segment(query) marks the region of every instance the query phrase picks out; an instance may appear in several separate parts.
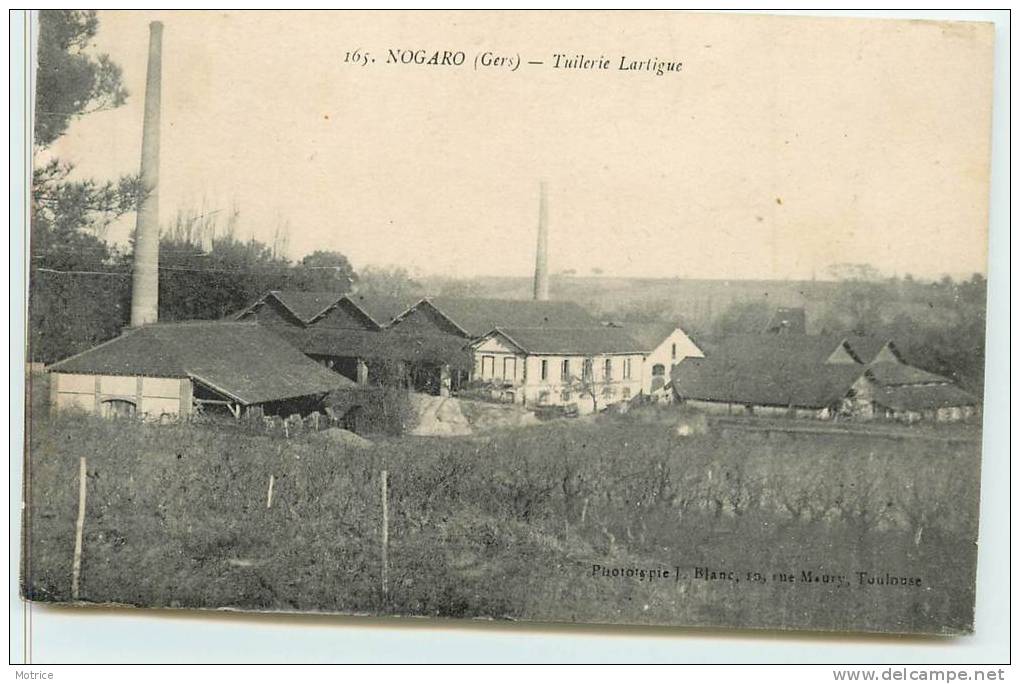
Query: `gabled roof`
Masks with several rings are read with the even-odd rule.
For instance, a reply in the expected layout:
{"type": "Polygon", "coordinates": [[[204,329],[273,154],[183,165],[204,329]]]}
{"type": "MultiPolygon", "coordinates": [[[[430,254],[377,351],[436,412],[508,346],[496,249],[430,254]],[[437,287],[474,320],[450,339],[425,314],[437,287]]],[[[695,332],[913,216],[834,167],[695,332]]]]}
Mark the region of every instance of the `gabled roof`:
{"type": "Polygon", "coordinates": [[[315,318],[336,303],[343,296],[334,292],[275,291],[271,293],[285,306],[303,321],[308,322],[315,318]]]}
{"type": "Polygon", "coordinates": [[[634,353],[639,354],[644,353],[643,345],[636,341],[624,329],[602,326],[595,328],[495,328],[481,338],[487,339],[493,336],[501,336],[525,353],[534,354],[589,355],[634,353]]]}
{"type": "Polygon", "coordinates": [[[874,362],[882,350],[888,346],[894,357],[901,361],[903,360],[896,346],[890,339],[863,335],[852,334],[846,336],[846,341],[855,352],[861,359],[863,363],[868,364],[874,362]]]}
{"type": "Polygon", "coordinates": [[[625,323],[620,326],[648,352],[653,351],[680,327],[676,324],[661,322],[652,322],[650,323],[625,323]]]}
{"type": "Polygon", "coordinates": [[[133,330],[82,353],[51,365],[48,370],[66,373],[187,378],[197,381],[243,404],[255,404],[323,393],[352,382],[320,366],[264,326],[246,322],[197,321],[191,322],[154,324],[133,330]]]}
{"type": "Polygon", "coordinates": [[[445,363],[456,369],[469,370],[473,367],[473,359],[466,347],[466,340],[458,336],[439,334],[407,334],[394,330],[387,329],[376,331],[312,327],[305,329],[280,330],[280,335],[306,354],[374,360],[394,360],[440,364],[445,363]]]}
{"type": "Polygon", "coordinates": [[[240,319],[257,308],[270,298],[274,299],[279,303],[300,322],[307,324],[330,308],[344,296],[334,292],[311,292],[274,290],[268,292],[251,305],[234,316],[235,319],[240,319]]]}
{"type": "Polygon", "coordinates": [[[740,404],[820,409],[831,406],[845,397],[854,383],[866,371],[858,364],[830,364],[814,361],[805,361],[796,357],[778,357],[765,364],[742,358],[713,356],[707,359],[687,357],[674,367],[672,374],[673,389],[680,398],[740,404]]]}
{"type": "Polygon", "coordinates": [[[495,328],[559,328],[570,329],[602,327],[599,321],[574,302],[469,298],[435,297],[424,300],[469,337],[481,337],[495,328]]]}
{"type": "Polygon", "coordinates": [[[379,327],[386,327],[397,317],[421,301],[421,297],[395,297],[356,293],[344,296],[373,320],[379,327]]]}

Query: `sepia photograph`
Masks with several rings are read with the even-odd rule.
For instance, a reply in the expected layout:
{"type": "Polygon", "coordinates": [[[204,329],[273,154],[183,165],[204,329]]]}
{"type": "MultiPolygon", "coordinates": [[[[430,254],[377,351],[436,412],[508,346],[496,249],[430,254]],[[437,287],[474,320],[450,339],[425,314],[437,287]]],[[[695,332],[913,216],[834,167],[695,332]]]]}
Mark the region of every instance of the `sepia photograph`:
{"type": "Polygon", "coordinates": [[[994,29],[993,23],[681,12],[351,12],[44,10],[34,14],[24,464],[20,594],[31,605],[238,611],[558,624],[961,636],[974,633],[985,370],[994,29]]]}

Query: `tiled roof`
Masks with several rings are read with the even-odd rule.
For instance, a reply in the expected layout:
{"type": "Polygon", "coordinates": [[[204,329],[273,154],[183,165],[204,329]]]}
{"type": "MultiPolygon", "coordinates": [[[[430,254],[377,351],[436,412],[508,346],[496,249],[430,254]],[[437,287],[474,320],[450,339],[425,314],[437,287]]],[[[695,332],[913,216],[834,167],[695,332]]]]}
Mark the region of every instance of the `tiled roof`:
{"type": "Polygon", "coordinates": [[[852,385],[865,371],[860,364],[829,364],[792,356],[771,358],[768,363],[762,363],[761,357],[747,358],[715,355],[709,358],[686,358],[674,367],[672,377],[674,390],[681,399],[692,399],[741,404],[807,408],[822,408],[830,406],[846,396],[852,385]]]}
{"type": "MultiPolygon", "coordinates": [[[[704,351],[708,357],[721,357],[769,365],[782,359],[795,359],[801,363],[824,363],[844,345],[845,337],[836,335],[756,334],[748,335],[732,335],[705,341],[704,351]]],[[[861,362],[852,351],[848,350],[852,359],[861,362]]]]}
{"type": "Polygon", "coordinates": [[[643,347],[644,351],[650,352],[654,350],[680,326],[670,323],[652,322],[654,323],[624,323],[619,326],[643,347]]]}
{"type": "Polygon", "coordinates": [[[911,385],[883,387],[876,391],[874,399],[877,404],[896,410],[906,410],[917,411],[951,407],[973,406],[978,403],[977,398],[951,383],[942,385],[911,385]]]}
{"type": "Polygon", "coordinates": [[[918,385],[925,384],[952,384],[951,380],[945,377],[906,364],[893,362],[881,362],[869,365],[869,369],[876,382],[884,386],[918,385]]]}
{"type": "Polygon", "coordinates": [[[231,317],[239,320],[265,302],[269,297],[277,301],[300,322],[307,323],[326,310],[341,299],[342,295],[331,292],[311,292],[274,290],[268,292],[242,311],[231,317]]]}
{"type": "Polygon", "coordinates": [[[515,328],[501,327],[491,331],[491,334],[501,334],[521,350],[531,354],[554,354],[587,355],[630,353],[644,353],[644,346],[629,335],[625,329],[600,326],[595,328],[570,329],[566,328],[515,328]]]}
{"type": "Polygon", "coordinates": [[[194,322],[154,324],[133,330],[98,346],[52,365],[49,370],[67,373],[192,378],[244,404],[254,404],[322,393],[350,383],[347,379],[320,366],[264,326],[245,322],[198,321],[194,322]]]}
{"type": "Polygon", "coordinates": [[[600,322],[580,306],[574,302],[436,297],[427,300],[430,304],[471,337],[480,337],[495,328],[564,328],[569,329],[602,327],[600,322]]]}
{"type": "Polygon", "coordinates": [[[272,291],[272,293],[279,301],[304,322],[308,322],[337,302],[342,295],[331,292],[272,291]]]}
{"type": "Polygon", "coordinates": [[[889,345],[894,354],[899,358],[899,353],[895,346],[889,339],[862,335],[848,335],[846,338],[847,342],[864,363],[872,363],[876,358],[881,350],[887,345],[889,345]]]}
{"type": "Polygon", "coordinates": [[[380,296],[368,294],[350,294],[345,297],[364,312],[377,324],[382,327],[387,326],[393,319],[406,311],[420,301],[422,297],[398,297],[380,296]]]}
{"type": "Polygon", "coordinates": [[[457,336],[438,334],[407,334],[393,330],[376,331],[312,327],[305,329],[280,330],[280,335],[306,354],[376,360],[400,360],[408,362],[445,363],[456,369],[469,370],[473,367],[472,355],[466,348],[466,339],[457,336]]]}

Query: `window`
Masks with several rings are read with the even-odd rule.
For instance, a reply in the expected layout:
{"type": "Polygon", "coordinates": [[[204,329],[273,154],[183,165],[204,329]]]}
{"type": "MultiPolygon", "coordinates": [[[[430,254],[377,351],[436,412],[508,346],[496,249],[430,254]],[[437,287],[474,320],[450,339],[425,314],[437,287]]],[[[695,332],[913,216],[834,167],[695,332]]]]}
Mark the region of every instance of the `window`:
{"type": "Polygon", "coordinates": [[[665,368],[663,364],[655,364],[652,369],[652,376],[665,376],[665,368]]]}
{"type": "Polygon", "coordinates": [[[594,373],[593,368],[593,360],[589,358],[585,358],[583,362],[582,376],[584,381],[588,381],[590,382],[593,378],[594,373]]]}
{"type": "Polygon", "coordinates": [[[564,390],[561,394],[561,401],[566,402],[571,401],[572,397],[572,393],[568,390],[564,390]]]}
{"type": "Polygon", "coordinates": [[[516,377],[516,357],[505,357],[503,360],[503,380],[513,381],[516,377]]]}
{"type": "Polygon", "coordinates": [[[604,377],[606,381],[612,380],[612,360],[608,358],[604,362],[604,377]]]}
{"type": "Polygon", "coordinates": [[[548,360],[542,358],[541,363],[541,380],[544,381],[548,379],[548,360]]]}
{"type": "Polygon", "coordinates": [[[605,386],[602,391],[602,396],[608,400],[613,398],[614,394],[614,389],[610,386],[605,386]]]}
{"type": "Polygon", "coordinates": [[[561,380],[566,381],[570,380],[570,364],[569,359],[563,359],[561,366],[561,380]]]}
{"type": "Polygon", "coordinates": [[[631,379],[632,358],[626,358],[623,363],[623,375],[624,379],[631,379]]]}
{"type": "Polygon", "coordinates": [[[625,399],[629,399],[631,395],[631,393],[630,388],[624,387],[622,390],[622,398],[625,399]]]}
{"type": "Polygon", "coordinates": [[[671,356],[674,361],[677,357],[677,347],[676,342],[672,344],[671,352],[671,356]]]}
{"type": "Polygon", "coordinates": [[[482,379],[491,379],[494,375],[494,356],[483,356],[481,362],[481,373],[482,379]]]}

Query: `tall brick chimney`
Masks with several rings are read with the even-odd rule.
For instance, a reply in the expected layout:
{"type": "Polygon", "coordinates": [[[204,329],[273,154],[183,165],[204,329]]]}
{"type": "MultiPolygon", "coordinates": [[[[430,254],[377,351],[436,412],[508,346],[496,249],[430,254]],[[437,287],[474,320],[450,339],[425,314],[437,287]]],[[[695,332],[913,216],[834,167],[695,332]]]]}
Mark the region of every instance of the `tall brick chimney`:
{"type": "Polygon", "coordinates": [[[548,252],[548,228],[547,205],[546,185],[544,181],[540,182],[539,216],[533,298],[537,301],[545,301],[549,299],[548,252]]]}
{"type": "Polygon", "coordinates": [[[159,172],[160,138],[162,23],[154,20],[150,25],[150,35],[144,112],[140,173],[142,183],[148,193],[138,210],[135,233],[131,314],[131,326],[136,327],[156,322],[158,317],[159,208],[159,172]]]}

